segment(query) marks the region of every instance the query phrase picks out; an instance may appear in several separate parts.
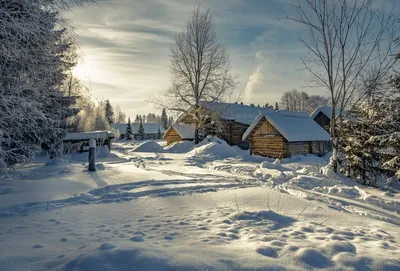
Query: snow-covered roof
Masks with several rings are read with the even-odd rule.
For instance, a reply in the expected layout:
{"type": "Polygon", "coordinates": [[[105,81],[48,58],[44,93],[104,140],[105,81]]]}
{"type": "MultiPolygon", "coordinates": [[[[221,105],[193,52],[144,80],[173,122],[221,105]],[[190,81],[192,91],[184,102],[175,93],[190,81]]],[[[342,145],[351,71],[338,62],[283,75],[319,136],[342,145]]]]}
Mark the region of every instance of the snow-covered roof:
{"type": "Polygon", "coordinates": [[[112,132],[108,131],[94,131],[92,132],[88,132],[72,133],[68,133],[63,139],[64,141],[77,140],[82,140],[99,139],[114,138],[114,134],[112,132]]]}
{"type": "Polygon", "coordinates": [[[245,124],[250,125],[256,117],[260,114],[264,114],[275,111],[271,108],[268,108],[238,104],[230,103],[215,102],[211,102],[204,105],[208,110],[216,111],[220,114],[223,119],[230,120],[245,124]]]}
{"type": "MultiPolygon", "coordinates": [[[[165,130],[159,123],[143,123],[143,126],[145,134],[157,134],[159,129],[160,129],[160,132],[164,134],[165,130]]],[[[116,128],[119,132],[121,134],[125,134],[126,132],[127,124],[113,124],[114,128],[116,128]]],[[[131,123],[132,133],[133,134],[137,134],[138,132],[139,127],[140,123],[131,123]]]]}
{"type": "MultiPolygon", "coordinates": [[[[325,115],[330,119],[331,119],[332,111],[332,106],[321,106],[317,108],[316,108],[312,114],[309,116],[313,119],[321,112],[325,115]]],[[[341,109],[339,108],[335,108],[335,114],[336,118],[340,115],[341,111],[341,109]]]]}
{"type": "Polygon", "coordinates": [[[246,140],[247,138],[258,124],[261,121],[265,119],[279,131],[289,142],[310,141],[329,141],[331,136],[310,117],[299,112],[294,112],[293,114],[289,114],[286,112],[274,112],[258,116],[249,127],[243,135],[242,139],[246,140]]]}
{"type": "Polygon", "coordinates": [[[164,138],[171,129],[174,129],[179,135],[182,139],[194,139],[195,130],[193,126],[188,124],[172,124],[167,130],[164,135],[164,138]]]}

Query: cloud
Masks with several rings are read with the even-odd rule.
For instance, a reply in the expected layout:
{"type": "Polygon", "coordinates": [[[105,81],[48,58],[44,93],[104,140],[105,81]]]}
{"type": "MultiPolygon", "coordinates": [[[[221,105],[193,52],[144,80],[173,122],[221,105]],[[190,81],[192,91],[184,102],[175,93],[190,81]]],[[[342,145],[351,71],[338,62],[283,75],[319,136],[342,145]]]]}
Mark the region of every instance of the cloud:
{"type": "MultiPolygon", "coordinates": [[[[153,105],[145,102],[149,97],[167,89],[170,83],[169,73],[170,55],[169,49],[173,42],[175,33],[182,30],[193,8],[200,1],[196,0],[97,0],[98,4],[85,7],[79,7],[66,15],[72,21],[79,39],[84,56],[83,65],[88,68],[89,78],[85,78],[86,82],[92,86],[92,93],[95,98],[109,98],[112,103],[119,104],[129,117],[154,111],[153,105]]],[[[243,92],[247,102],[258,103],[262,100],[271,103],[280,97],[282,92],[298,86],[303,78],[298,76],[300,48],[297,39],[297,25],[287,24],[278,17],[283,15],[282,10],[283,6],[281,0],[252,0],[250,5],[247,0],[205,0],[201,2],[203,8],[209,8],[214,17],[219,41],[228,47],[231,57],[231,65],[233,72],[241,74],[241,82],[237,88],[237,92],[243,92]]]]}

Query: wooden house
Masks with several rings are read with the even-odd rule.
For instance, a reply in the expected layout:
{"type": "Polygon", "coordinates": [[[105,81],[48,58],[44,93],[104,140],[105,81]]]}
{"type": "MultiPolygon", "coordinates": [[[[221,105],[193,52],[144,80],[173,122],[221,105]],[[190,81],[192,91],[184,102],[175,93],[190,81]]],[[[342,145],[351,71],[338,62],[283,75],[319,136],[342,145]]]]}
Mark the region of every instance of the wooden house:
{"type": "MultiPolygon", "coordinates": [[[[243,140],[243,135],[247,129],[256,117],[260,114],[275,112],[272,108],[268,108],[256,106],[252,106],[234,103],[213,102],[209,102],[202,105],[205,110],[213,113],[210,115],[218,116],[219,119],[223,126],[222,133],[218,134],[217,135],[231,145],[236,145],[244,149],[248,149],[249,145],[247,140],[243,140]]],[[[190,124],[192,123],[191,119],[190,114],[184,114],[178,118],[178,122],[190,124]]]]}
{"type": "Polygon", "coordinates": [[[309,154],[324,155],[327,151],[327,146],[329,143],[330,135],[311,118],[304,112],[277,111],[273,113],[259,115],[253,122],[243,135],[243,140],[249,140],[250,144],[250,154],[259,155],[276,158],[284,158],[293,155],[309,154]]]}
{"type": "MultiPolygon", "coordinates": [[[[312,114],[309,116],[313,119],[323,128],[328,132],[330,133],[330,124],[332,113],[332,107],[330,106],[321,106],[317,108],[316,108],[312,114]]],[[[341,110],[337,108],[335,108],[335,117],[337,118],[341,114],[341,110]]]]}
{"type": "Polygon", "coordinates": [[[190,140],[190,141],[194,140],[194,136],[195,132],[194,127],[188,124],[172,124],[167,130],[164,135],[164,139],[167,141],[167,145],[169,145],[175,142],[190,140]]]}

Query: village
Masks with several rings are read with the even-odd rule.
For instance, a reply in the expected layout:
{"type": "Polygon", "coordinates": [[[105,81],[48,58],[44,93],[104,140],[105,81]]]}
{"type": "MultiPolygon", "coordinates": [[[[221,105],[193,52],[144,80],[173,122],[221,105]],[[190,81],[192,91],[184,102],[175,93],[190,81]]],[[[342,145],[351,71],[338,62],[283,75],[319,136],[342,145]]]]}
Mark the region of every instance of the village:
{"type": "Polygon", "coordinates": [[[197,270],[230,271],[293,270],[400,271],[400,138],[399,7],[391,0],[328,1],[324,0],[239,1],[75,0],[0,0],[0,179],[0,270],[119,271],[197,270]]]}

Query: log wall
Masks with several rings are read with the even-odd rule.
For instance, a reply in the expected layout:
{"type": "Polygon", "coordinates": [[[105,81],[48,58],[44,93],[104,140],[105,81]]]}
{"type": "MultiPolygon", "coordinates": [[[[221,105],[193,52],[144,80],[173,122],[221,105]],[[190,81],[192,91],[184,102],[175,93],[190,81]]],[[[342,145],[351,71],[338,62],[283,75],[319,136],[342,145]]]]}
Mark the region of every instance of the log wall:
{"type": "Polygon", "coordinates": [[[287,151],[286,153],[287,145],[286,140],[281,136],[274,136],[270,137],[262,136],[252,136],[250,141],[251,149],[252,154],[257,155],[276,158],[282,158],[286,157],[287,151]]]}

